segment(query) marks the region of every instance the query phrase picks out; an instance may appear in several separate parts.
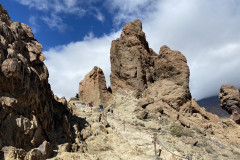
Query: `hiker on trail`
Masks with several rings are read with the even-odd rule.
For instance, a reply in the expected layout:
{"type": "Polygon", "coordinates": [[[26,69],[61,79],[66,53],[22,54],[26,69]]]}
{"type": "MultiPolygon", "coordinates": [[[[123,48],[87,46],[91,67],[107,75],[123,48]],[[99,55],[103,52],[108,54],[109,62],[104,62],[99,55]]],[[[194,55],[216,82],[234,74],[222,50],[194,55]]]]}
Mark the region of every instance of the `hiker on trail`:
{"type": "Polygon", "coordinates": [[[103,109],[103,105],[101,103],[99,106],[100,109],[99,109],[102,113],[103,109]]]}
{"type": "Polygon", "coordinates": [[[75,98],[79,98],[78,92],[77,94],[76,92],[75,98]]]}
{"type": "Polygon", "coordinates": [[[111,108],[109,108],[108,111],[108,113],[113,113],[113,109],[111,108]]]}
{"type": "Polygon", "coordinates": [[[89,102],[88,105],[89,107],[93,107],[92,102],[89,102]]]}

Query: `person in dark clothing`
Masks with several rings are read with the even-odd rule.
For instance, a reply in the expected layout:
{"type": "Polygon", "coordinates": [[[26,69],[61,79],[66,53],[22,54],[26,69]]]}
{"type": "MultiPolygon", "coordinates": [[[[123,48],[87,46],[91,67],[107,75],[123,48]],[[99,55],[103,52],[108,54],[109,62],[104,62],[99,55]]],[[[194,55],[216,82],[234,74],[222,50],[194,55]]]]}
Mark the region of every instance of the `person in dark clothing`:
{"type": "Polygon", "coordinates": [[[101,103],[99,106],[101,113],[103,110],[103,105],[101,103]]]}
{"type": "Polygon", "coordinates": [[[93,107],[92,102],[91,102],[87,104],[90,106],[88,107],[93,107]]]}

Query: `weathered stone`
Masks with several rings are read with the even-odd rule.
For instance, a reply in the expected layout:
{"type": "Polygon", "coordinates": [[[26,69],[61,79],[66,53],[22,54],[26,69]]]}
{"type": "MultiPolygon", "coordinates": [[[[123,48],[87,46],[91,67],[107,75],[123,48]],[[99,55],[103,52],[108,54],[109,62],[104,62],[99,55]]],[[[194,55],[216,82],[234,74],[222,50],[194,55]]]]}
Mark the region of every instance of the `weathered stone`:
{"type": "Polygon", "coordinates": [[[43,55],[45,54],[41,54],[40,53],[39,58],[40,63],[41,63],[47,58],[43,55]]]}
{"type": "Polygon", "coordinates": [[[147,119],[148,113],[146,110],[141,110],[143,111],[139,111],[136,116],[138,117],[136,118],[143,120],[143,119],[147,119]]]}
{"type": "Polygon", "coordinates": [[[6,146],[5,148],[4,146],[0,152],[0,159],[3,160],[11,160],[15,159],[20,160],[24,160],[25,154],[26,156],[26,151],[22,149],[17,148],[9,146],[6,146]]]}
{"type": "Polygon", "coordinates": [[[58,145],[58,152],[70,152],[71,150],[72,145],[69,143],[63,143],[65,144],[58,145]]]}
{"type": "Polygon", "coordinates": [[[12,77],[12,78],[16,77],[17,78],[21,78],[20,71],[20,67],[21,67],[16,58],[11,58],[4,60],[4,62],[2,63],[2,67],[1,68],[4,75],[8,78],[12,77]]]}
{"type": "Polygon", "coordinates": [[[51,158],[53,153],[53,150],[52,146],[49,142],[45,141],[38,147],[38,149],[42,154],[43,156],[44,154],[45,158],[51,158]]]}
{"type": "Polygon", "coordinates": [[[62,103],[64,106],[67,106],[67,101],[65,97],[62,97],[58,99],[58,102],[62,103]]]}
{"type": "Polygon", "coordinates": [[[12,22],[11,18],[9,17],[7,12],[0,3],[0,14],[1,12],[0,17],[0,21],[4,22],[8,25],[10,25],[12,22]]]}
{"type": "Polygon", "coordinates": [[[25,160],[46,160],[45,156],[41,153],[41,151],[35,148],[35,149],[30,150],[26,155],[24,159],[25,160]]]}
{"type": "Polygon", "coordinates": [[[108,100],[110,96],[110,94],[107,89],[105,77],[103,72],[102,69],[99,68],[95,66],[92,71],[85,76],[84,80],[82,80],[79,84],[79,100],[82,102],[87,104],[87,103],[91,102],[94,104],[92,105],[97,105],[97,106],[101,104],[105,106],[105,105],[108,100]]]}
{"type": "Polygon", "coordinates": [[[37,59],[37,55],[35,53],[31,52],[29,52],[30,62],[35,62],[37,59]]]}
{"type": "Polygon", "coordinates": [[[237,123],[240,124],[240,94],[238,88],[235,87],[231,85],[222,85],[220,89],[219,97],[221,104],[220,106],[230,114],[232,115],[229,117],[237,123]]]}
{"type": "Polygon", "coordinates": [[[140,96],[141,92],[147,87],[148,82],[147,78],[148,70],[153,68],[153,61],[151,61],[150,56],[156,54],[149,49],[148,44],[145,38],[145,34],[142,30],[142,25],[139,19],[134,21],[135,22],[126,23],[124,27],[122,32],[121,37],[116,40],[112,41],[112,44],[110,52],[111,68],[111,86],[112,92],[116,92],[119,89],[129,89],[134,90],[136,96],[140,96]]]}
{"type": "Polygon", "coordinates": [[[138,19],[133,22],[127,23],[124,27],[120,38],[112,42],[110,57],[111,59],[111,88],[113,93],[120,89],[129,89],[133,91],[135,96],[142,98],[141,102],[144,102],[141,104],[144,109],[148,104],[159,101],[163,101],[169,105],[174,109],[179,110],[182,105],[187,102],[191,100],[191,95],[189,89],[189,69],[186,58],[178,51],[174,51],[169,48],[170,47],[164,46],[161,47],[158,55],[149,48],[145,36],[144,32],[142,30],[142,24],[138,19]],[[147,99],[151,99],[150,103],[144,100],[147,99]]]}
{"type": "Polygon", "coordinates": [[[72,135],[70,122],[75,123],[81,118],[73,117],[66,106],[66,99],[63,104],[55,100],[48,80],[49,75],[47,68],[43,62],[45,58],[42,52],[42,46],[34,37],[31,28],[25,24],[17,22],[12,22],[4,8],[0,4],[0,84],[0,146],[12,146],[29,151],[30,149],[38,147],[45,139],[52,143],[58,143],[74,142],[72,135]]]}
{"type": "Polygon", "coordinates": [[[29,52],[34,52],[32,53],[38,54],[42,53],[42,48],[43,48],[41,44],[39,42],[35,41],[30,41],[32,42],[28,42],[26,45],[26,47],[29,52]]]}
{"type": "Polygon", "coordinates": [[[81,134],[84,140],[91,136],[92,134],[92,132],[91,131],[87,129],[83,129],[81,132],[81,134]]]}

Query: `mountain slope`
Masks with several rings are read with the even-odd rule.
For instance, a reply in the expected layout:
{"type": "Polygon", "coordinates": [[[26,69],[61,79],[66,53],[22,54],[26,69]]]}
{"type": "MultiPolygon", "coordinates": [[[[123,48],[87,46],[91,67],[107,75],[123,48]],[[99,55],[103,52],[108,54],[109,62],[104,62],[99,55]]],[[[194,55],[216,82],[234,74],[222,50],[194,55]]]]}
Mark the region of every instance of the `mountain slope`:
{"type": "Polygon", "coordinates": [[[213,96],[209,97],[202,99],[196,102],[200,105],[200,106],[205,108],[206,110],[207,111],[217,115],[222,118],[229,118],[230,116],[227,112],[220,107],[220,101],[218,97],[219,96],[213,96]]]}

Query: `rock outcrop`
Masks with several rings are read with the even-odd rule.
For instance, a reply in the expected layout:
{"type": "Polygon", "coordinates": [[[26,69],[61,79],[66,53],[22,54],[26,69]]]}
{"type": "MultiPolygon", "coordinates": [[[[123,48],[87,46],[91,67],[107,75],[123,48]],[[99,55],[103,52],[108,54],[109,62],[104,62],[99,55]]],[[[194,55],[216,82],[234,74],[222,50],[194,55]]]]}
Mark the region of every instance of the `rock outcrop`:
{"type": "Polygon", "coordinates": [[[113,93],[122,88],[127,89],[134,91],[134,96],[138,98],[143,98],[139,101],[147,102],[149,98],[153,101],[150,103],[160,102],[160,100],[163,105],[167,105],[177,110],[185,103],[191,100],[191,95],[189,89],[189,69],[186,58],[178,51],[174,51],[166,46],[162,46],[158,55],[149,47],[144,33],[142,30],[142,25],[139,19],[133,22],[127,23],[124,27],[120,38],[112,42],[110,57],[111,59],[111,88],[113,93]]]}
{"type": "Polygon", "coordinates": [[[87,74],[84,79],[79,84],[79,100],[82,102],[87,104],[87,103],[91,102],[94,104],[92,105],[97,105],[97,106],[101,104],[105,105],[108,100],[110,96],[110,94],[107,89],[106,84],[106,82],[104,74],[101,68],[95,66],[92,70],[92,71],[87,74]]]}
{"type": "Polygon", "coordinates": [[[222,85],[220,89],[219,98],[221,102],[221,104],[220,106],[230,114],[232,115],[229,117],[237,123],[240,124],[240,96],[238,88],[235,87],[231,85],[222,85]]]}
{"type": "Polygon", "coordinates": [[[144,89],[146,89],[148,84],[154,81],[153,73],[154,67],[154,61],[150,56],[158,56],[148,46],[148,42],[146,41],[145,34],[142,30],[142,25],[139,19],[134,21],[135,22],[126,23],[121,33],[121,37],[116,40],[112,41],[110,53],[111,69],[111,88],[113,92],[116,92],[117,90],[122,88],[127,89],[134,90],[137,97],[139,97],[144,89]]]}
{"type": "Polygon", "coordinates": [[[4,146],[11,146],[29,151],[30,149],[38,147],[45,140],[55,145],[60,143],[69,142],[74,142],[74,136],[71,131],[73,129],[70,125],[70,115],[71,115],[66,106],[55,100],[48,81],[49,74],[47,68],[43,62],[45,58],[42,52],[42,46],[34,37],[30,27],[25,24],[17,22],[12,22],[5,9],[0,4],[0,149],[4,146]]]}

